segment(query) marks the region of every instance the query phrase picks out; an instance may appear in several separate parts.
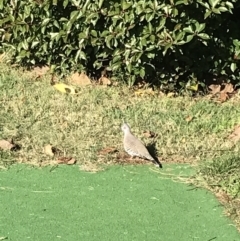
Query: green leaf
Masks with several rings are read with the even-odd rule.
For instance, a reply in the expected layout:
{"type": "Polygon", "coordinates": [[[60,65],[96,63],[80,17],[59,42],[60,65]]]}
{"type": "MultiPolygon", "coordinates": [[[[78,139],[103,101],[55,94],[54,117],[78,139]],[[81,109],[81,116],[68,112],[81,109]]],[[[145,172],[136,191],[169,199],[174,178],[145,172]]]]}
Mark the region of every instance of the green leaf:
{"type": "Polygon", "coordinates": [[[44,35],[45,34],[46,26],[43,26],[41,29],[41,33],[44,35]]]}
{"type": "Polygon", "coordinates": [[[165,56],[169,48],[172,48],[172,44],[170,43],[171,44],[167,44],[165,47],[163,52],[163,56],[165,56]]]}
{"type": "Polygon", "coordinates": [[[125,52],[124,57],[125,55],[125,60],[128,60],[129,57],[131,52],[130,49],[127,49],[125,52]]]}
{"type": "Polygon", "coordinates": [[[207,9],[210,9],[210,7],[208,3],[204,1],[203,3],[202,0],[200,0],[196,1],[207,9]]]}
{"type": "Polygon", "coordinates": [[[173,8],[173,11],[172,12],[174,17],[178,16],[178,9],[177,8],[173,8]]]}
{"type": "Polygon", "coordinates": [[[186,0],[180,0],[176,2],[175,5],[175,6],[184,4],[187,5],[188,5],[188,1],[186,0]]]}
{"type": "Polygon", "coordinates": [[[102,5],[104,0],[99,0],[98,3],[98,8],[101,9],[102,5]]]}
{"type": "Polygon", "coordinates": [[[80,12],[81,11],[72,11],[70,15],[70,19],[68,20],[71,24],[74,23],[78,16],[80,12]]]}
{"type": "Polygon", "coordinates": [[[233,42],[234,46],[236,47],[240,47],[240,41],[238,39],[234,39],[233,42]]]}
{"type": "Polygon", "coordinates": [[[139,74],[141,78],[144,78],[145,76],[145,69],[143,68],[141,68],[139,74]]]}
{"type": "Polygon", "coordinates": [[[147,13],[146,16],[146,21],[149,22],[154,18],[155,14],[153,13],[147,13]]]}
{"type": "Polygon", "coordinates": [[[111,69],[113,72],[119,69],[120,69],[121,65],[121,62],[120,61],[115,63],[111,65],[110,64],[111,69]]]}
{"type": "Polygon", "coordinates": [[[121,60],[121,56],[119,55],[118,55],[114,57],[112,61],[112,63],[115,63],[120,61],[121,60]]]}
{"type": "Polygon", "coordinates": [[[225,7],[219,7],[218,9],[219,11],[224,12],[228,11],[229,10],[225,7]]]}
{"type": "Polygon", "coordinates": [[[220,9],[213,8],[212,11],[213,12],[217,14],[218,14],[222,13],[218,10],[220,9]]]}
{"type": "Polygon", "coordinates": [[[200,23],[197,29],[196,28],[197,32],[201,33],[200,32],[204,29],[205,29],[205,25],[207,24],[203,23],[201,25],[200,23]]]}
{"type": "Polygon", "coordinates": [[[152,22],[148,22],[148,27],[149,33],[152,33],[153,31],[153,27],[151,23],[152,22]]]}
{"type": "Polygon", "coordinates": [[[155,53],[147,53],[147,57],[150,59],[154,59],[155,57],[155,53]]]}
{"type": "Polygon", "coordinates": [[[150,39],[151,43],[154,43],[156,38],[156,36],[154,35],[150,35],[150,39]]]}
{"type": "Polygon", "coordinates": [[[0,0],[0,10],[2,10],[4,5],[3,1],[5,0],[0,0]]]}
{"type": "Polygon", "coordinates": [[[228,1],[224,3],[231,9],[235,8],[234,7],[232,3],[228,1]]]}
{"type": "Polygon", "coordinates": [[[165,17],[161,19],[157,27],[156,28],[156,32],[158,32],[164,27],[166,22],[166,18],[165,17]]]}
{"type": "Polygon", "coordinates": [[[100,69],[102,67],[103,63],[103,62],[100,61],[100,63],[97,59],[93,64],[93,67],[97,69],[100,69]]]}
{"type": "Polygon", "coordinates": [[[102,37],[107,37],[105,36],[109,35],[109,31],[108,30],[104,30],[100,35],[102,37]]]}
{"type": "Polygon", "coordinates": [[[87,14],[86,21],[90,22],[89,21],[91,22],[95,20],[97,17],[98,19],[98,13],[92,12],[94,13],[90,13],[88,16],[87,14]]]}
{"type": "Polygon", "coordinates": [[[144,9],[141,2],[137,2],[136,5],[137,3],[136,10],[136,14],[139,15],[144,11],[144,9]]]}
{"type": "Polygon", "coordinates": [[[187,33],[192,33],[193,35],[194,32],[192,27],[190,24],[190,26],[183,28],[183,31],[187,33]]]}
{"type": "Polygon", "coordinates": [[[95,30],[91,30],[91,35],[95,37],[97,37],[97,31],[95,30]]]}
{"type": "Polygon", "coordinates": [[[91,3],[90,4],[91,0],[86,0],[86,1],[82,9],[83,13],[85,13],[87,8],[91,3]]]}
{"type": "Polygon", "coordinates": [[[113,38],[114,41],[113,46],[116,48],[118,45],[117,39],[115,38],[113,38]]]}
{"type": "Polygon", "coordinates": [[[60,32],[58,33],[50,33],[50,36],[51,40],[55,40],[58,41],[59,40],[61,36],[60,32]]]}
{"type": "Polygon", "coordinates": [[[126,10],[132,6],[132,2],[126,2],[123,0],[122,1],[121,5],[123,10],[125,11],[126,10]]]}
{"type": "Polygon", "coordinates": [[[206,40],[210,39],[209,35],[205,33],[201,33],[196,35],[205,40],[206,40]]]}
{"type": "Polygon", "coordinates": [[[186,38],[186,42],[184,43],[187,43],[191,41],[193,39],[194,35],[188,35],[186,38]]]}
{"type": "Polygon", "coordinates": [[[86,54],[82,51],[80,51],[79,58],[82,59],[87,60],[86,54]]]}
{"type": "Polygon", "coordinates": [[[68,4],[69,0],[64,0],[63,3],[63,4],[64,10],[68,4]]]}
{"type": "Polygon", "coordinates": [[[59,29],[60,29],[60,26],[58,22],[56,21],[58,20],[54,20],[53,25],[59,29]]]}
{"type": "Polygon", "coordinates": [[[211,14],[213,12],[211,10],[207,10],[204,15],[204,19],[208,18],[211,14]]]}
{"type": "Polygon", "coordinates": [[[114,49],[113,56],[116,56],[121,54],[125,51],[121,51],[120,49],[116,49],[115,51],[114,49]]]}
{"type": "Polygon", "coordinates": [[[111,44],[111,40],[113,39],[113,35],[109,35],[108,37],[107,35],[105,42],[106,40],[106,46],[110,49],[112,49],[111,44]]]}
{"type": "Polygon", "coordinates": [[[87,37],[86,33],[82,32],[80,33],[79,33],[78,37],[79,39],[83,39],[87,38],[87,37]]]}
{"type": "Polygon", "coordinates": [[[129,87],[133,86],[136,80],[136,76],[135,75],[132,75],[128,76],[128,83],[129,87]]]}
{"type": "Polygon", "coordinates": [[[232,72],[236,72],[234,71],[238,68],[237,67],[236,63],[231,63],[230,68],[232,72]]]}
{"type": "Polygon", "coordinates": [[[126,66],[129,73],[131,73],[132,69],[132,63],[131,65],[130,61],[126,61],[126,66]]]}
{"type": "Polygon", "coordinates": [[[221,1],[219,0],[209,0],[209,2],[213,9],[214,7],[215,9],[215,6],[221,1]]]}
{"type": "Polygon", "coordinates": [[[146,51],[151,51],[155,49],[157,47],[154,45],[148,47],[147,46],[146,51]]]}
{"type": "Polygon", "coordinates": [[[66,19],[68,18],[62,17],[58,20],[61,22],[68,22],[70,20],[66,19]]]}
{"type": "Polygon", "coordinates": [[[31,45],[31,48],[33,48],[39,44],[39,41],[33,41],[31,45]]]}
{"type": "MultiPolygon", "coordinates": [[[[4,33],[3,31],[3,39],[2,37],[3,43],[5,41],[9,42],[11,38],[12,34],[11,34],[7,32],[4,33]]],[[[1,28],[0,31],[1,33],[1,28]]]]}
{"type": "Polygon", "coordinates": [[[41,26],[45,26],[50,22],[51,18],[46,18],[42,21],[41,26]]]}

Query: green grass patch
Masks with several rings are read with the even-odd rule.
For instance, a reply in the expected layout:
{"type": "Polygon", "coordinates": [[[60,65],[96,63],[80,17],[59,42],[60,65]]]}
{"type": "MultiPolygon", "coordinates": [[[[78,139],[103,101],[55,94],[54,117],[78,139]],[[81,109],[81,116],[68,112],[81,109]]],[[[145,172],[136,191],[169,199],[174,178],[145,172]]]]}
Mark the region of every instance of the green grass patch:
{"type": "Polygon", "coordinates": [[[235,241],[239,240],[239,234],[234,226],[222,213],[223,209],[213,195],[206,190],[197,189],[190,185],[185,184],[189,174],[193,172],[187,165],[167,165],[160,173],[151,171],[151,168],[131,166],[125,167],[116,166],[95,174],[79,171],[77,167],[67,167],[62,166],[55,169],[48,167],[40,169],[18,165],[0,173],[1,213],[1,220],[0,237],[7,237],[9,241],[24,240],[130,240],[157,240],[172,241],[176,239],[180,241],[193,240],[214,240],[223,241],[228,240],[235,241]]]}
{"type": "Polygon", "coordinates": [[[233,99],[223,104],[216,103],[206,97],[200,98],[181,97],[169,98],[158,95],[137,97],[133,91],[124,86],[105,88],[98,86],[79,88],[77,95],[70,95],[59,92],[51,86],[49,78],[35,79],[23,71],[0,65],[0,139],[12,139],[22,148],[17,151],[0,151],[0,165],[4,167],[15,162],[41,165],[54,164],[55,158],[47,155],[43,152],[44,145],[51,144],[63,151],[65,155],[75,158],[80,165],[90,163],[95,165],[117,163],[123,152],[122,142],[123,136],[120,127],[124,119],[130,124],[133,132],[147,144],[151,144],[153,140],[145,137],[143,133],[147,129],[158,134],[155,147],[164,165],[170,162],[185,162],[196,165],[200,164],[199,179],[204,184],[212,185],[212,181],[234,197],[239,197],[240,174],[239,155],[240,143],[234,143],[226,137],[233,131],[234,126],[240,123],[240,102],[233,99]],[[99,151],[107,147],[112,147],[120,152],[99,157],[99,151]]]}
{"type": "Polygon", "coordinates": [[[200,174],[204,175],[205,177],[209,179],[208,182],[210,186],[218,186],[222,188],[233,196],[237,196],[240,192],[240,174],[239,170],[240,163],[240,159],[239,155],[233,156],[235,155],[231,155],[227,154],[229,155],[222,155],[220,159],[220,157],[216,158],[213,160],[206,162],[201,165],[200,174]]]}

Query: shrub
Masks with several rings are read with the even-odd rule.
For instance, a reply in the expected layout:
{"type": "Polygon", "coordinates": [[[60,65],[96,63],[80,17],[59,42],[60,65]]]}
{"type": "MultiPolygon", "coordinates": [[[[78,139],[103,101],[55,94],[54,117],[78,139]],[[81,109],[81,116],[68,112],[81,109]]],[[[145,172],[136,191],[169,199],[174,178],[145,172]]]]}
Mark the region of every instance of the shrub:
{"type": "Polygon", "coordinates": [[[223,76],[227,79],[236,83],[239,81],[240,35],[239,22],[239,5],[236,0],[210,0],[206,1],[200,0],[194,1],[186,0],[170,1],[158,0],[112,0],[108,1],[100,0],[86,1],[74,0],[54,1],[46,0],[28,0],[16,1],[0,0],[0,36],[2,40],[0,51],[12,50],[13,56],[13,61],[25,65],[48,64],[55,71],[80,71],[84,69],[90,72],[95,73],[105,68],[114,76],[121,76],[131,84],[139,78],[149,80],[169,89],[179,87],[197,89],[199,82],[202,86],[210,78],[223,76]]]}

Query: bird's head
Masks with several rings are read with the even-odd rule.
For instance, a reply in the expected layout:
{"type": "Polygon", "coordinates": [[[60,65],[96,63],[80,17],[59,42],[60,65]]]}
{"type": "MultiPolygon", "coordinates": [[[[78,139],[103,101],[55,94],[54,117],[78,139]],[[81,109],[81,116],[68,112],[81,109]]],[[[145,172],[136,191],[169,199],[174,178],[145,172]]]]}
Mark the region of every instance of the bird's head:
{"type": "Polygon", "coordinates": [[[128,124],[126,123],[124,123],[121,127],[121,128],[124,133],[130,132],[130,128],[128,124]]]}

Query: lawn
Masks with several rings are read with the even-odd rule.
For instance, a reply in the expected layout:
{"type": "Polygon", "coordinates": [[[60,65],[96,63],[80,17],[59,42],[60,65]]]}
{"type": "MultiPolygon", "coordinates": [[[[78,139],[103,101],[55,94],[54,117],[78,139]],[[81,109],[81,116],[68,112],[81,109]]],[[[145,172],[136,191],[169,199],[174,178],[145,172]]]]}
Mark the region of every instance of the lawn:
{"type": "Polygon", "coordinates": [[[240,227],[239,214],[239,207],[240,177],[239,142],[235,143],[228,137],[240,122],[239,107],[240,109],[239,94],[225,103],[216,103],[207,96],[195,98],[187,97],[173,97],[164,96],[156,91],[152,94],[140,95],[135,91],[122,85],[107,87],[96,85],[78,88],[78,93],[74,95],[61,93],[50,84],[50,78],[46,77],[35,79],[30,73],[12,68],[2,64],[0,68],[0,139],[8,140],[12,139],[19,147],[17,151],[0,151],[0,168],[5,168],[15,163],[26,163],[37,166],[56,165],[57,157],[49,155],[44,150],[45,146],[50,144],[61,151],[63,156],[68,156],[74,158],[83,170],[97,171],[113,164],[125,165],[130,161],[123,151],[122,142],[123,134],[120,129],[121,124],[125,121],[129,123],[134,133],[147,144],[153,145],[164,167],[167,163],[188,163],[196,168],[197,172],[190,180],[198,186],[203,186],[214,191],[220,200],[226,207],[226,213],[230,215],[240,227]],[[156,134],[155,138],[150,138],[145,134],[151,131],[156,134]]]}

